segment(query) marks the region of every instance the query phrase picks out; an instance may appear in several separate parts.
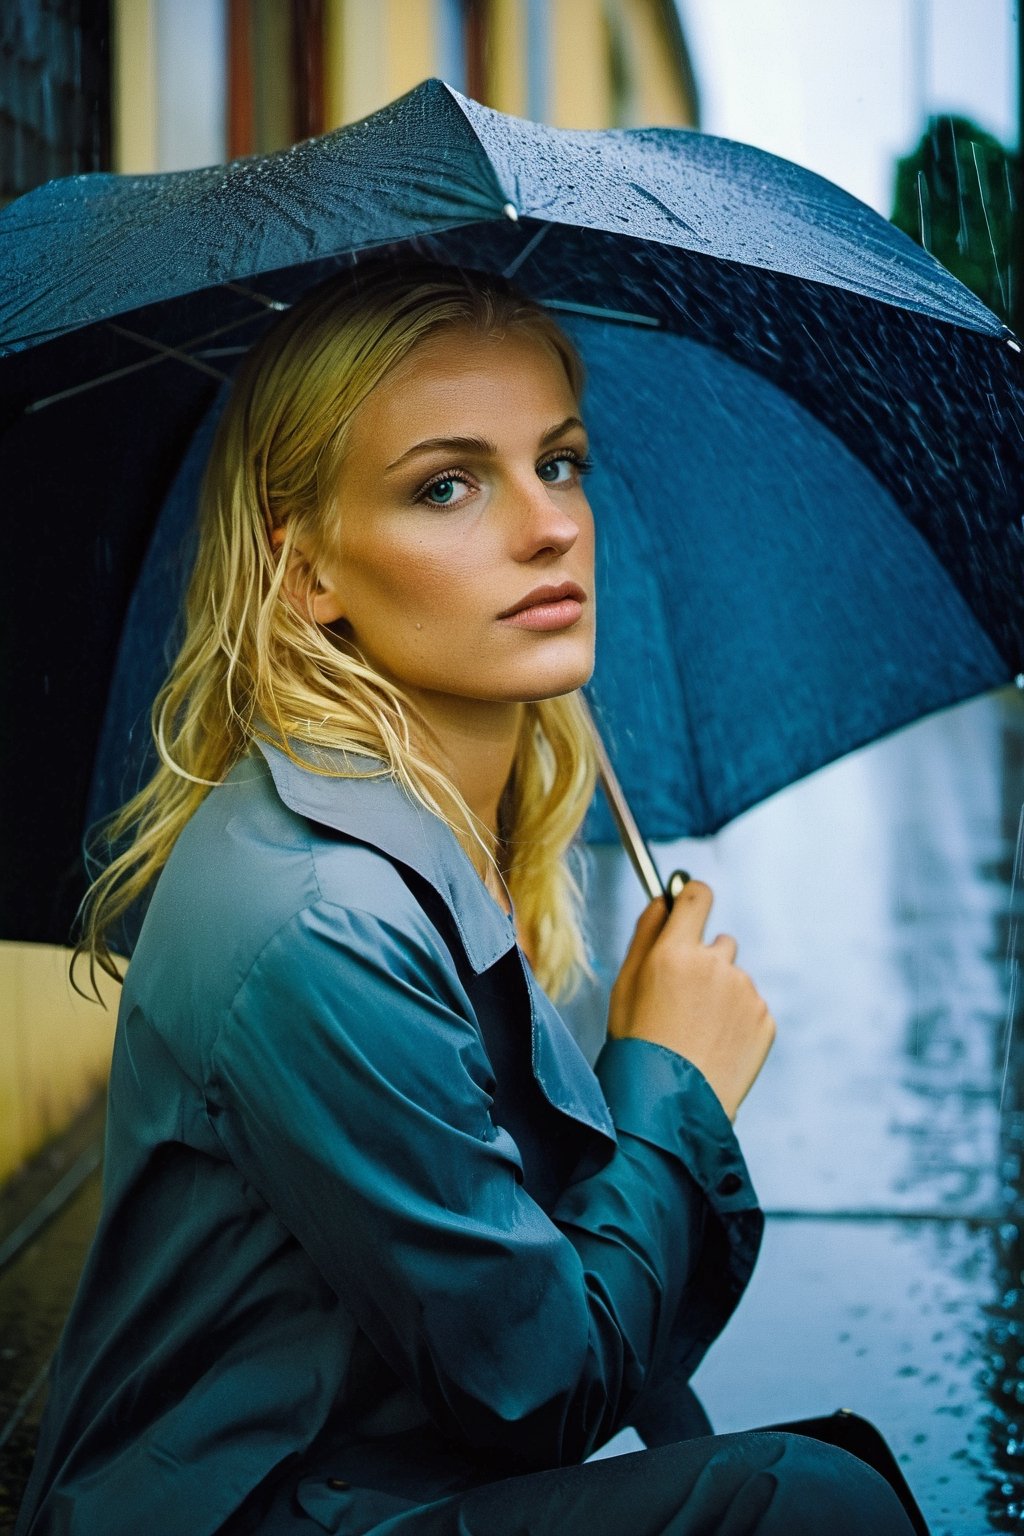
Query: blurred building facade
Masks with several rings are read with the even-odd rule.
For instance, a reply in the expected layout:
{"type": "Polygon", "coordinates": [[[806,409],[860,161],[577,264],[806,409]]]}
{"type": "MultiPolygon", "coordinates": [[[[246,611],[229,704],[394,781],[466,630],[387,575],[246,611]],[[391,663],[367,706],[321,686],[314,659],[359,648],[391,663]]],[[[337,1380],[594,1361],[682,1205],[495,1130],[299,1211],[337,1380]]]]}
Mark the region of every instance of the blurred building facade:
{"type": "Polygon", "coordinates": [[[7,0],[0,13],[0,196],[11,198],[54,176],[109,169],[127,172],[175,170],[280,148],[365,116],[432,75],[498,110],[573,129],[660,125],[697,126],[698,102],[691,62],[674,0],[7,0]]]}

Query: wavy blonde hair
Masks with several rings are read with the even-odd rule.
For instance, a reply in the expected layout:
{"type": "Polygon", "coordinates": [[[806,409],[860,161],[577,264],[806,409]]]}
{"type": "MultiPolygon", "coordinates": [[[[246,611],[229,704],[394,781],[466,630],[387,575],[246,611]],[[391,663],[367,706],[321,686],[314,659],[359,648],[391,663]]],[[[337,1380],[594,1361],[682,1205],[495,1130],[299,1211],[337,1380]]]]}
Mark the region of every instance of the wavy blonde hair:
{"type": "Polygon", "coordinates": [[[398,266],[373,263],[328,281],[277,320],[243,361],[218,428],[201,492],[199,544],[186,599],[184,643],[151,710],[159,764],[151,780],[101,829],[110,860],[83,900],[75,961],[87,954],[95,990],[95,966],[119,975],[109,944],[110,927],[150,888],[189,817],[256,738],[269,739],[295,757],[299,744],[340,749],[382,758],[381,769],[448,824],[480,871],[489,859],[504,877],[516,911],[519,937],[543,986],[556,998],[567,998],[590,970],[582,925],[583,892],[571,864],[572,847],[595,785],[596,762],[578,693],[527,703],[501,811],[501,840],[495,857],[446,767],[443,748],[403,690],[377,672],[356,649],[287,600],[281,585],[296,547],[325,549],[337,514],[332,495],[346,452],[348,421],[367,395],[416,344],[442,327],[470,324],[488,336],[522,328],[545,338],[561,360],[578,401],[585,379],[578,351],[551,316],[497,278],[419,263],[398,266]],[[283,527],[284,538],[275,554],[271,535],[283,527]]]}

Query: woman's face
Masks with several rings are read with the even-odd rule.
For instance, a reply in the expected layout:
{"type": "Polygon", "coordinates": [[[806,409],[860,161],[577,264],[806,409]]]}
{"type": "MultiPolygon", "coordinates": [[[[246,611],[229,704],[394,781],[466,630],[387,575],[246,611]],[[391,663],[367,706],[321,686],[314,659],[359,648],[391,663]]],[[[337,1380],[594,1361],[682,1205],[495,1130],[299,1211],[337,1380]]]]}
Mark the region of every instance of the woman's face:
{"type": "Polygon", "coordinates": [[[351,638],[372,665],[413,694],[430,716],[432,701],[449,713],[456,700],[521,701],[561,695],[587,682],[593,669],[595,634],[593,519],[580,476],[588,445],[576,400],[557,352],[536,334],[518,330],[497,339],[460,325],[437,333],[417,345],[368,396],[351,420],[347,452],[337,492],[336,538],[320,562],[314,612],[321,624],[344,620],[351,638]]]}

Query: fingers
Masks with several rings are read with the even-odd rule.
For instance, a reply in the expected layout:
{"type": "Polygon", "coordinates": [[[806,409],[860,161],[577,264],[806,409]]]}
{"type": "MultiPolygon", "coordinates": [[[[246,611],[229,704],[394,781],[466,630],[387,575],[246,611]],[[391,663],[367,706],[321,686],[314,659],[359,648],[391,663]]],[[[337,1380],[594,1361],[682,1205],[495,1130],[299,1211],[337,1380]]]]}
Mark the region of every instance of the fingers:
{"type": "Polygon", "coordinates": [[[675,936],[700,944],[703,939],[704,931],[710,912],[713,900],[713,892],[703,881],[691,879],[676,896],[668,922],[675,936]]]}
{"type": "Polygon", "coordinates": [[[738,950],[737,941],[732,936],[719,934],[709,947],[721,951],[730,965],[735,962],[738,950]]]}
{"type": "Polygon", "coordinates": [[[760,1049],[749,1081],[728,1111],[730,1120],[734,1122],[740,1105],[746,1096],[760,1072],[773,1046],[777,1032],[776,1022],[772,1014],[766,1011],[760,1032],[760,1049]]]}
{"type": "Polygon", "coordinates": [[[641,914],[636,924],[632,939],[619,976],[634,977],[665,924],[666,914],[666,906],[664,898],[656,898],[650,902],[641,914]]]}
{"type": "Polygon", "coordinates": [[[666,904],[662,898],[651,901],[638,918],[630,945],[610,994],[609,1031],[613,1036],[623,1032],[632,1004],[632,999],[638,973],[664,924],[666,913],[666,904]]]}

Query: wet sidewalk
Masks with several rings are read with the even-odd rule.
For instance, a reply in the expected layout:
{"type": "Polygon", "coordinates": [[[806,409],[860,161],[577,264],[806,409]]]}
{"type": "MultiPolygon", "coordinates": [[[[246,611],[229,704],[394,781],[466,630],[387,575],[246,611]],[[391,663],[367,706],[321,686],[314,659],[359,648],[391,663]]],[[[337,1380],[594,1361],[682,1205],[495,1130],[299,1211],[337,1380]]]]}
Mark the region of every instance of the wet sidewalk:
{"type": "MultiPolygon", "coordinates": [[[[711,841],[656,850],[664,872],[682,864],[716,888],[711,928],[738,936],[740,957],[778,1017],[778,1041],[736,1124],[768,1221],[761,1259],[742,1305],[694,1381],[720,1432],[850,1408],[876,1422],[892,1445],[936,1536],[1024,1532],[1024,1028],[1015,980],[1023,946],[1014,928],[1024,909],[1011,875],[1024,790],[1024,703],[1017,698],[976,701],[838,764],[753,811],[711,841]]],[[[0,1533],[6,1529],[29,1462],[45,1364],[70,1299],[98,1202],[98,1115],[0,1206],[0,1533]],[[55,1186],[69,1197],[46,1225],[32,1229],[42,1193],[55,1186]]],[[[623,855],[597,850],[591,890],[607,987],[643,902],[623,855]]],[[[595,1050],[603,1018],[599,989],[570,1012],[585,1044],[595,1050]]]]}
{"type": "Polygon", "coordinates": [[[46,1371],[72,1299],[87,1246],[99,1214],[104,1105],[96,1100],[58,1142],[44,1151],[0,1192],[0,1533],[10,1532],[31,1464],[38,1418],[44,1396],[46,1371]]]}
{"type": "MultiPolygon", "coordinates": [[[[722,1432],[851,1408],[874,1421],[889,1440],[936,1536],[1024,1531],[1024,1298],[1021,1151],[1024,1141],[1024,1025],[1011,990],[1012,865],[1024,792],[1024,706],[1015,698],[975,701],[843,761],[747,815],[708,843],[675,844],[656,850],[663,874],[680,865],[710,882],[717,894],[708,935],[727,930],[740,940],[739,964],[751,973],[778,1020],[777,1044],[737,1119],[737,1130],[768,1219],[761,1257],[745,1299],[694,1380],[716,1429],[722,1432]]],[[[619,854],[601,850],[593,896],[608,925],[604,952],[621,953],[643,901],[634,877],[619,854]]]]}

